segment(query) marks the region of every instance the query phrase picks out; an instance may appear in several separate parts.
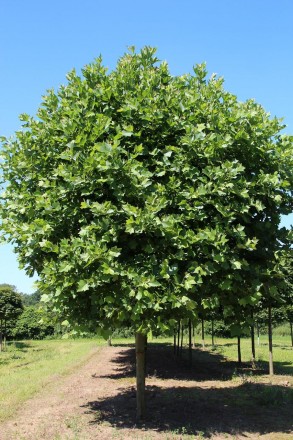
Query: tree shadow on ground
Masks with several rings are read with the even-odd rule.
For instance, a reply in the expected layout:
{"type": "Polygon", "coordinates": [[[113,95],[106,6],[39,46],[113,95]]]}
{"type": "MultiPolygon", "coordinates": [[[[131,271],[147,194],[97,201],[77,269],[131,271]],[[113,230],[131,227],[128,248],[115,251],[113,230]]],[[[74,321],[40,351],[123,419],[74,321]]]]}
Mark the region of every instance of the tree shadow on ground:
{"type": "MultiPolygon", "coordinates": [[[[193,350],[193,366],[189,367],[183,352],[183,359],[179,360],[174,358],[173,350],[161,344],[151,344],[147,354],[148,362],[147,372],[148,376],[147,383],[156,378],[165,381],[159,385],[150,385],[146,387],[147,414],[144,424],[137,425],[135,417],[136,399],[136,392],[133,386],[119,388],[119,382],[117,382],[118,395],[87,403],[84,407],[86,412],[94,415],[94,423],[101,423],[106,422],[118,429],[140,428],[144,431],[150,429],[158,431],[185,434],[200,435],[209,438],[218,433],[224,434],[255,433],[263,434],[273,432],[291,433],[293,429],[292,419],[293,407],[293,390],[287,385],[271,385],[251,382],[247,371],[253,371],[246,364],[240,368],[236,362],[228,362],[220,354],[211,353],[207,351],[193,350]],[[219,383],[223,378],[227,381],[235,376],[235,367],[242,383],[237,380],[219,383]],[[179,381],[180,386],[174,386],[174,380],[179,381]],[[214,381],[199,385],[203,381],[214,381]]],[[[112,361],[117,367],[115,373],[110,375],[99,375],[94,377],[121,379],[135,376],[135,352],[133,348],[122,350],[112,361]]]]}
{"type": "MultiPolygon", "coordinates": [[[[173,348],[168,344],[156,343],[152,343],[148,345],[147,354],[147,360],[146,375],[150,377],[156,377],[162,379],[171,379],[189,381],[195,380],[196,381],[217,380],[222,381],[229,380],[239,374],[249,374],[253,375],[264,374],[263,370],[259,368],[252,368],[251,363],[245,363],[239,364],[233,361],[229,361],[219,353],[207,351],[196,348],[192,350],[193,361],[191,367],[188,363],[188,349],[183,349],[180,357],[174,355],[173,348]]],[[[98,377],[117,379],[129,378],[135,376],[135,352],[134,348],[122,350],[112,362],[116,364],[115,373],[98,377]]]]}
{"type": "Polygon", "coordinates": [[[24,342],[7,341],[3,351],[0,354],[0,365],[6,365],[10,364],[12,359],[19,359],[23,357],[20,353],[26,353],[30,347],[30,345],[24,342]]]}
{"type": "Polygon", "coordinates": [[[9,341],[9,346],[14,345],[14,346],[17,350],[27,352],[27,349],[31,347],[31,345],[25,342],[17,341],[9,341]]]}
{"type": "Polygon", "coordinates": [[[89,402],[86,406],[88,412],[94,414],[95,418],[93,423],[109,422],[114,428],[127,429],[138,427],[144,430],[152,429],[158,431],[165,432],[169,431],[195,435],[201,434],[208,438],[217,433],[225,434],[256,433],[263,434],[273,432],[291,433],[293,429],[292,418],[293,402],[291,390],[285,387],[247,383],[239,386],[230,388],[226,387],[221,388],[179,387],[162,388],[155,386],[148,386],[146,391],[147,407],[147,416],[143,424],[139,425],[135,422],[135,388],[119,389],[119,394],[102,400],[89,402]]]}

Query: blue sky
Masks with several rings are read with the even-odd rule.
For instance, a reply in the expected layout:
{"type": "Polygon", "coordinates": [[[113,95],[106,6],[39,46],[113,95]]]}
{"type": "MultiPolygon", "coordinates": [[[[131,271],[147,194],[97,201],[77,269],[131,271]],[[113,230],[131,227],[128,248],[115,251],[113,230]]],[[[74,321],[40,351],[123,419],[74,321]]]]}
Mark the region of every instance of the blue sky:
{"type": "MultiPolygon", "coordinates": [[[[159,58],[167,61],[174,75],[190,72],[194,64],[206,61],[209,74],[216,73],[225,78],[225,88],[237,95],[240,100],[254,98],[273,116],[284,117],[285,132],[293,135],[293,58],[292,54],[293,38],[293,0],[173,0],[140,1],[136,0],[110,0],[106,2],[98,0],[52,0],[48,1],[32,0],[2,0],[0,8],[1,23],[0,34],[0,135],[11,136],[20,126],[18,115],[25,112],[34,115],[47,89],[64,84],[66,73],[75,67],[77,71],[102,53],[105,65],[114,69],[117,59],[127,50],[127,46],[135,45],[138,49],[145,45],[157,46],[159,58]]],[[[0,248],[0,283],[5,282],[16,285],[19,290],[28,293],[33,291],[32,280],[19,270],[11,247],[3,244],[0,248]]],[[[288,225],[293,223],[293,216],[282,221],[288,225]]]]}

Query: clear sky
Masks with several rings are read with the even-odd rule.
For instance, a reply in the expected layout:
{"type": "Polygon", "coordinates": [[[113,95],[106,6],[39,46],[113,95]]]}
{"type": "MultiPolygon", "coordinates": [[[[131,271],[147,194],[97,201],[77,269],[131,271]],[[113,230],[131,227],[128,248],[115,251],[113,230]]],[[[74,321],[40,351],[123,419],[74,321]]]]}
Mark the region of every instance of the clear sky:
{"type": "MultiPolygon", "coordinates": [[[[25,112],[34,115],[47,89],[64,84],[66,73],[75,67],[77,71],[102,53],[105,65],[112,69],[121,55],[127,50],[127,46],[134,45],[139,49],[145,45],[157,46],[159,58],[167,61],[173,75],[190,72],[194,64],[206,61],[209,74],[216,73],[225,78],[225,88],[238,96],[241,101],[253,97],[273,116],[284,117],[285,132],[293,134],[293,24],[293,0],[123,0],[52,0],[48,1],[32,0],[0,0],[0,135],[11,136],[20,126],[18,115],[25,112]]],[[[28,293],[33,292],[32,281],[17,266],[16,257],[9,245],[2,245],[0,249],[0,282],[14,284],[20,291],[28,293]]],[[[288,225],[293,223],[293,216],[282,221],[288,225]]]]}

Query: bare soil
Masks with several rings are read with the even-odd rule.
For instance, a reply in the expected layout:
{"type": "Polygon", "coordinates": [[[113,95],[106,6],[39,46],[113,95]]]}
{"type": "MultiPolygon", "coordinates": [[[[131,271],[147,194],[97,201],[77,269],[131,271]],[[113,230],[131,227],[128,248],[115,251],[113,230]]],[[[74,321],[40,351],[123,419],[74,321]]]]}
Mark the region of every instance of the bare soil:
{"type": "Polygon", "coordinates": [[[0,440],[62,440],[155,439],[159,440],[200,439],[206,438],[219,440],[230,439],[293,440],[293,417],[292,376],[276,376],[272,379],[245,365],[240,370],[236,363],[228,362],[219,356],[199,349],[193,350],[193,367],[188,366],[187,361],[176,359],[170,346],[151,344],[148,350],[147,389],[147,418],[143,424],[137,424],[135,417],[135,360],[134,347],[120,346],[104,347],[94,352],[89,361],[67,377],[57,377],[35,397],[27,401],[12,418],[0,426],[0,440]]]}

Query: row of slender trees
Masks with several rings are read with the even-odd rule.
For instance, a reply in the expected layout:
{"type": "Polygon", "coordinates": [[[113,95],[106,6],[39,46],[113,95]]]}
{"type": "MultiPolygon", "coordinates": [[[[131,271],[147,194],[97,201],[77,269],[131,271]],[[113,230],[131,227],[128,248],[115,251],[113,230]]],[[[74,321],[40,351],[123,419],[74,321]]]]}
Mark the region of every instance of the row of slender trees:
{"type": "Polygon", "coordinates": [[[221,313],[214,313],[213,316],[207,316],[206,320],[202,317],[193,323],[191,320],[179,320],[177,326],[174,330],[174,355],[182,357],[184,342],[186,346],[186,336],[188,341],[188,355],[189,363],[192,364],[192,350],[195,346],[195,333],[200,334],[200,343],[203,349],[205,348],[205,339],[206,331],[211,337],[211,347],[215,348],[215,335],[225,337],[237,337],[237,345],[238,363],[242,364],[241,347],[241,337],[250,337],[251,343],[251,357],[252,367],[255,368],[256,362],[256,344],[255,340],[257,334],[257,344],[260,345],[260,332],[264,332],[268,336],[269,344],[269,374],[273,375],[274,371],[272,351],[273,341],[273,327],[283,324],[287,324],[290,329],[291,346],[293,349],[293,310],[292,305],[283,306],[278,309],[268,310],[259,310],[255,315],[251,309],[249,318],[242,328],[236,327],[232,324],[232,326],[225,322],[221,313]]]}

